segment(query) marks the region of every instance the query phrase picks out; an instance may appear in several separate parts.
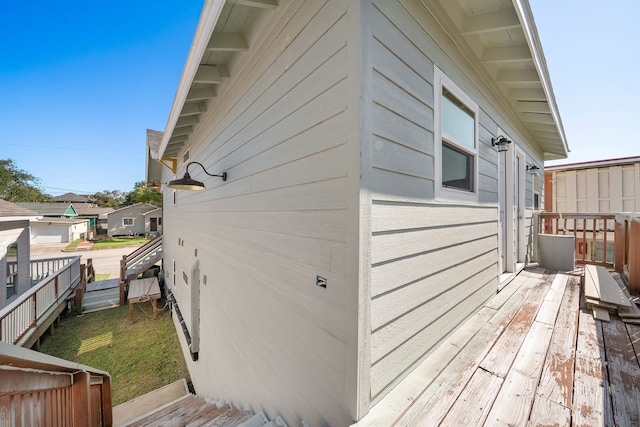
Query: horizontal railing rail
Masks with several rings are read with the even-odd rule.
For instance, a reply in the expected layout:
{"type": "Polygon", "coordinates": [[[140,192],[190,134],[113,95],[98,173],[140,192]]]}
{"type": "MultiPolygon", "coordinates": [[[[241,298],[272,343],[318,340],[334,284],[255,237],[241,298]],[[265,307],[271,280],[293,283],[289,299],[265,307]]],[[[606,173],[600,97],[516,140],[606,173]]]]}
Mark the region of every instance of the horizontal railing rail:
{"type": "Polygon", "coordinates": [[[575,241],[575,261],[576,265],[592,264],[605,266],[614,269],[623,275],[627,282],[630,292],[635,295],[640,295],[640,213],[565,213],[541,212],[535,214],[538,227],[538,234],[549,234],[572,235],[575,241]]]}
{"type": "Polygon", "coordinates": [[[61,298],[80,282],[81,272],[81,256],[66,257],[66,263],[59,264],[59,268],[43,279],[0,311],[0,341],[12,344],[17,342],[31,329],[37,326],[39,319],[52,307],[64,302],[61,298]]]}
{"type": "Polygon", "coordinates": [[[76,257],[59,257],[55,258],[52,258],[36,260],[30,260],[30,276],[33,284],[37,284],[46,277],[53,274],[65,266],[70,260],[76,257]]]}
{"type": "Polygon", "coordinates": [[[547,234],[573,235],[576,243],[575,260],[577,265],[591,264],[614,267],[614,235],[616,214],[588,213],[564,213],[542,212],[538,215],[538,234],[547,234]]]}

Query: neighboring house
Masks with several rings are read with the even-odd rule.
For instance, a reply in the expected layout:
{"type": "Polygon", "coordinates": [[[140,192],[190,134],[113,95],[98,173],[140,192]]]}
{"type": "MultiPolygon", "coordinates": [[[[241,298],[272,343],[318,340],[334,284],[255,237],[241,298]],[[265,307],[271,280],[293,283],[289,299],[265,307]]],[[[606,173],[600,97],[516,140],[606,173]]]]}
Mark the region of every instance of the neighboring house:
{"type": "Polygon", "coordinates": [[[209,174],[228,173],[226,181],[208,176],[199,165],[191,163],[189,176],[205,184],[206,191],[174,190],[163,184],[163,247],[166,283],[182,315],[173,315],[197,394],[282,416],[289,425],[346,425],[361,418],[526,263],[535,195],[542,190],[540,181],[526,171],[546,160],[566,158],[568,149],[540,43],[528,1],[486,0],[481,2],[394,0],[206,1],[160,145],[148,144],[151,157],[164,165],[162,172],[148,168],[147,182],[167,183],[184,175],[190,162],[200,162],[209,174]],[[494,142],[513,141],[500,153],[494,142]]]}
{"type": "Polygon", "coordinates": [[[108,228],[107,233],[109,237],[120,236],[147,235],[150,231],[150,223],[152,217],[156,218],[156,226],[158,219],[162,217],[161,212],[155,216],[148,216],[152,212],[157,212],[159,208],[153,205],[146,203],[138,203],[133,205],[127,206],[111,212],[107,213],[108,221],[108,228]]]}
{"type": "Polygon", "coordinates": [[[72,204],[68,203],[44,202],[17,202],[16,204],[20,206],[37,212],[45,217],[58,218],[74,218],[78,216],[78,214],[72,204]]]}
{"type": "Polygon", "coordinates": [[[98,207],[97,205],[90,203],[74,203],[73,206],[77,213],[79,218],[85,219],[89,219],[89,227],[99,234],[107,234],[108,220],[107,214],[114,211],[115,209],[107,207],[98,207]]]}
{"type": "Polygon", "coordinates": [[[0,308],[4,307],[30,288],[31,284],[30,261],[30,232],[29,223],[36,220],[41,216],[36,212],[0,199],[0,308]]]}
{"type": "Polygon", "coordinates": [[[640,156],[549,166],[545,167],[545,187],[544,206],[545,210],[552,212],[573,213],[599,213],[640,212],[640,156]]]}
{"type": "Polygon", "coordinates": [[[75,194],[76,193],[66,193],[59,196],[54,197],[51,199],[53,202],[60,203],[74,204],[83,203],[91,203],[91,200],[87,197],[75,194]]]}
{"type": "Polygon", "coordinates": [[[157,236],[162,234],[162,208],[156,208],[146,212],[143,215],[145,219],[145,235],[152,235],[157,236]]]}
{"type": "MultiPolygon", "coordinates": [[[[640,156],[549,166],[545,167],[544,180],[544,206],[546,211],[562,213],[603,213],[640,212],[640,156]]],[[[602,221],[598,221],[595,226],[600,228],[594,237],[585,238],[578,232],[576,236],[575,248],[577,256],[589,254],[596,259],[603,260],[603,253],[606,244],[607,261],[613,262],[614,244],[614,233],[608,233],[605,239],[602,221]]],[[[583,230],[582,222],[569,221],[565,226],[570,230],[583,230]]],[[[584,228],[590,231],[593,227],[593,221],[587,221],[584,228]]],[[[613,232],[613,225],[611,221],[607,228],[613,232]]]]}
{"type": "Polygon", "coordinates": [[[65,243],[74,241],[80,239],[88,239],[90,228],[88,219],[74,218],[76,219],[66,218],[43,218],[36,221],[31,221],[31,244],[65,243]]]}

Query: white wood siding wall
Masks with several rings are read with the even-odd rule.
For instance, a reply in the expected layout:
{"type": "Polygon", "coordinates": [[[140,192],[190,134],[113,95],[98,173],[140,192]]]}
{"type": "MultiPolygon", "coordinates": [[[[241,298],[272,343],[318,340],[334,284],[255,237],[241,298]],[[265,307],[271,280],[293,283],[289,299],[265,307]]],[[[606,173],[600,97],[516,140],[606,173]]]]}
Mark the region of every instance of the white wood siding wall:
{"type": "Polygon", "coordinates": [[[450,69],[450,64],[438,45],[416,22],[400,3],[380,0],[374,1],[372,55],[373,60],[372,177],[371,263],[371,401],[376,402],[423,360],[439,343],[497,290],[498,156],[490,141],[498,126],[480,106],[479,123],[478,206],[434,202],[434,125],[434,60],[446,74],[450,69]]]}
{"type": "Polygon", "coordinates": [[[554,199],[553,210],[557,212],[583,212],[595,213],[600,212],[604,213],[613,212],[640,212],[640,162],[635,164],[588,168],[552,171],[552,180],[554,199]]]}
{"type": "MultiPolygon", "coordinates": [[[[205,117],[190,141],[190,159],[204,164],[211,173],[229,172],[228,182],[205,176],[198,167],[190,168],[191,176],[204,182],[208,190],[198,192],[178,191],[174,207],[172,190],[165,190],[164,224],[165,260],[177,260],[176,285],[167,274],[185,320],[191,318],[190,288],[182,282],[182,270],[188,273],[196,259],[200,259],[200,323],[188,328],[200,328],[200,361],[187,360],[196,391],[203,396],[222,399],[236,405],[264,411],[270,418],[281,414],[290,425],[298,425],[301,416],[311,425],[349,425],[352,419],[348,412],[345,393],[346,294],[347,186],[349,169],[347,155],[347,1],[286,1],[262,24],[262,30],[248,36],[251,49],[229,68],[232,77],[219,91],[215,106],[205,117]],[[316,286],[316,275],[327,279],[327,289],[316,286]]],[[[173,179],[166,172],[163,181],[173,179]]],[[[351,172],[358,174],[357,163],[351,172]]]]}

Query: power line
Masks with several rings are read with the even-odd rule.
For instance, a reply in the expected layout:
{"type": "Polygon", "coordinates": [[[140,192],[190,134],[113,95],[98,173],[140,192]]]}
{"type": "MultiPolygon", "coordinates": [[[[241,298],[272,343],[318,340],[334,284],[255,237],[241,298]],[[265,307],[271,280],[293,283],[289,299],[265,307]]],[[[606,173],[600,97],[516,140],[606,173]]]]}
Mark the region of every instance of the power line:
{"type": "Polygon", "coordinates": [[[140,153],[135,151],[115,150],[108,150],[96,148],[74,147],[69,147],[51,146],[53,145],[47,146],[32,145],[20,144],[12,144],[0,143],[0,146],[11,146],[15,147],[36,148],[62,149],[67,150],[85,151],[98,152],[121,153],[130,154],[138,154],[140,153]]]}

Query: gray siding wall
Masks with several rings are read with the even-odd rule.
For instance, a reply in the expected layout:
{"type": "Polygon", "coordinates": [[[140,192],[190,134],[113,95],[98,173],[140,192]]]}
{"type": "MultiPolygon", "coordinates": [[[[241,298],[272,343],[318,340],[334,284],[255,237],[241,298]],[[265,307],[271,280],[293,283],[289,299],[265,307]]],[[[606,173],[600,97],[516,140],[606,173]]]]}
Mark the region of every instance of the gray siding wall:
{"type": "Polygon", "coordinates": [[[149,205],[144,205],[136,206],[132,205],[132,206],[113,212],[108,215],[108,236],[127,236],[132,234],[135,235],[143,235],[145,232],[145,216],[142,214],[152,209],[149,205]],[[133,218],[134,220],[133,226],[123,226],[123,218],[133,218]]]}
{"type": "MultiPolygon", "coordinates": [[[[498,272],[498,155],[490,143],[498,127],[483,107],[486,103],[434,39],[423,29],[400,2],[374,1],[372,16],[373,39],[371,45],[373,62],[371,160],[371,325],[370,347],[371,367],[370,378],[371,400],[375,403],[417,366],[439,343],[496,292],[498,272]],[[478,204],[462,204],[435,200],[435,171],[434,112],[434,63],[479,105],[478,204]]],[[[408,1],[413,9],[422,8],[415,2],[408,1]]]]}
{"type": "Polygon", "coordinates": [[[30,243],[29,220],[22,221],[0,221],[0,308],[4,307],[30,288],[31,284],[30,275],[30,243]],[[13,243],[17,243],[18,247],[18,273],[16,294],[7,300],[6,285],[7,281],[6,252],[7,247],[13,243]]]}
{"type": "MultiPolygon", "coordinates": [[[[199,322],[187,324],[191,334],[200,333],[199,361],[193,362],[186,356],[194,385],[199,395],[223,400],[239,406],[265,411],[270,418],[280,414],[291,425],[297,425],[302,417],[311,425],[347,425],[351,422],[345,389],[347,326],[346,277],[347,215],[358,207],[348,205],[347,120],[348,91],[347,76],[347,3],[342,0],[321,1],[312,0],[283,3],[264,24],[263,30],[250,36],[250,50],[230,67],[231,78],[219,91],[214,107],[205,115],[190,141],[190,159],[204,164],[211,173],[228,172],[228,181],[206,177],[198,167],[189,168],[192,178],[205,181],[206,191],[176,191],[175,198],[172,190],[164,189],[164,244],[167,279],[185,319],[191,319],[193,308],[200,307],[199,322]],[[188,274],[199,259],[200,290],[192,296],[193,277],[187,285],[181,278],[188,274]],[[327,288],[316,286],[316,275],[327,279],[327,288]],[[174,259],[176,267],[175,282],[172,270],[174,259]]],[[[184,165],[178,165],[178,176],[184,172],[184,165]]],[[[163,182],[174,178],[165,172],[163,182]]],[[[179,335],[185,349],[183,334],[178,326],[179,335]]]]}

